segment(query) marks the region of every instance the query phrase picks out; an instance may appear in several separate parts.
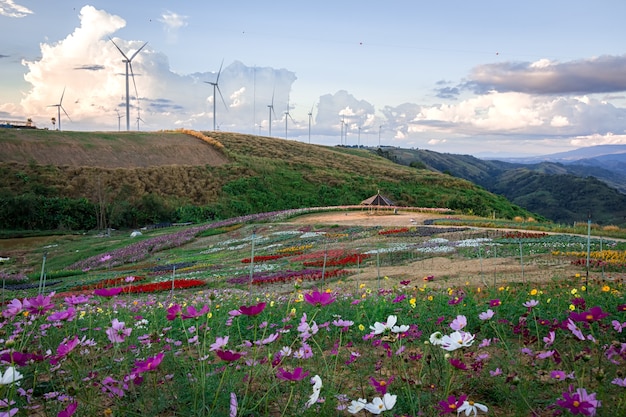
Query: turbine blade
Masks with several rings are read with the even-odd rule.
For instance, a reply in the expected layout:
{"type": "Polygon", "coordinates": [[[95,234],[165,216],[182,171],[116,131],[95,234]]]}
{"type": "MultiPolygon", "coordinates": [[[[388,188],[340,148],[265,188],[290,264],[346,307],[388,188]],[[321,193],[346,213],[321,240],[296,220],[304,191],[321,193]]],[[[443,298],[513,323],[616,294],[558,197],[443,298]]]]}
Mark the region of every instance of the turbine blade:
{"type": "Polygon", "coordinates": [[[62,102],[66,88],[67,87],[64,87],[61,98],[60,99],[59,105],[63,104],[62,103],[62,102]]]}
{"type": "Polygon", "coordinates": [[[219,71],[218,72],[217,77],[215,83],[218,84],[219,80],[219,79],[221,72],[223,66],[224,60],[222,60],[219,71]]]}
{"type": "Polygon", "coordinates": [[[127,61],[128,59],[128,57],[126,55],[113,40],[113,39],[109,37],[109,38],[111,41],[122,55],[127,61]]]}
{"type": "Polygon", "coordinates": [[[132,61],[133,58],[146,46],[148,42],[146,42],[130,57],[129,61],[132,61]]]}
{"type": "Polygon", "coordinates": [[[216,87],[219,94],[226,109],[228,112],[228,107],[226,103],[219,87],[216,82],[215,87],[216,87]]]}
{"type": "Polygon", "coordinates": [[[61,105],[60,107],[63,111],[67,117],[69,121],[70,120],[71,122],[71,118],[70,117],[66,111],[61,105]]]}
{"type": "Polygon", "coordinates": [[[137,101],[139,100],[138,93],[134,76],[134,73],[132,68],[132,64],[130,61],[128,62],[131,75],[135,91],[136,95],[136,99],[137,101]]]}

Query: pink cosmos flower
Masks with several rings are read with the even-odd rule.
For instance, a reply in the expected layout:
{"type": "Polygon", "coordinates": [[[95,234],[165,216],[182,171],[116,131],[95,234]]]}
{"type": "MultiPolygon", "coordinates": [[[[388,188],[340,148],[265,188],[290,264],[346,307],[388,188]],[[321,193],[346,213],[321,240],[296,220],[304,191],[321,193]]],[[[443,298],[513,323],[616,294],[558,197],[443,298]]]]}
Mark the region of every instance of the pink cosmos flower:
{"type": "Polygon", "coordinates": [[[204,305],[201,310],[197,310],[195,307],[190,305],[187,308],[183,313],[182,311],[182,319],[196,318],[204,315],[208,313],[210,309],[208,305],[204,305]]]}
{"type": "Polygon", "coordinates": [[[23,304],[23,308],[30,313],[34,315],[42,315],[53,308],[54,308],[54,304],[51,301],[51,296],[44,296],[40,294],[33,298],[28,298],[24,299],[23,304]]]}
{"type": "Polygon", "coordinates": [[[549,347],[550,346],[554,343],[555,339],[555,333],[554,331],[550,331],[548,335],[549,336],[544,337],[543,340],[545,344],[545,347],[549,347]]]}
{"type": "Polygon", "coordinates": [[[132,332],[132,328],[126,328],[124,322],[121,322],[116,318],[112,320],[112,326],[105,331],[109,339],[113,343],[120,343],[124,342],[125,338],[129,336],[132,332]]]}
{"type": "Polygon", "coordinates": [[[240,306],[239,311],[243,314],[249,316],[255,316],[259,314],[264,310],[266,306],[266,302],[261,302],[256,305],[250,306],[240,306]]]}
{"type": "Polygon", "coordinates": [[[95,289],[94,291],[94,295],[105,297],[112,297],[117,295],[121,293],[123,289],[121,288],[104,288],[100,289],[95,289]]]}
{"type": "Polygon", "coordinates": [[[241,353],[236,352],[229,350],[223,350],[219,349],[215,351],[218,357],[224,361],[229,362],[237,361],[239,359],[243,356],[241,353]]]}
{"type": "Polygon", "coordinates": [[[216,338],[216,342],[210,345],[210,347],[209,351],[214,351],[222,349],[228,342],[229,338],[229,336],[224,336],[226,337],[218,337],[216,338]]]}
{"type": "Polygon", "coordinates": [[[596,415],[597,408],[601,407],[601,402],[596,399],[596,394],[594,393],[588,394],[584,388],[579,388],[574,391],[572,385],[570,385],[569,390],[562,394],[562,399],[557,400],[557,405],[567,410],[574,415],[581,414],[585,416],[590,416],[592,417],[596,415]]]}
{"type": "Polygon", "coordinates": [[[164,356],[164,352],[161,352],[156,355],[152,357],[147,358],[146,360],[140,361],[135,361],[135,367],[131,373],[141,373],[150,371],[155,369],[159,366],[162,361],[164,356]]]}
{"type": "Polygon", "coordinates": [[[50,359],[50,363],[55,366],[59,361],[70,353],[79,343],[78,336],[74,336],[74,338],[70,340],[65,339],[61,342],[57,348],[56,355],[50,359]]]}
{"type": "Polygon", "coordinates": [[[316,291],[310,293],[304,294],[304,300],[311,305],[319,307],[328,305],[332,303],[336,300],[330,293],[316,291]]]}
{"type": "Polygon", "coordinates": [[[622,323],[621,323],[617,320],[612,320],[612,325],[615,331],[619,333],[622,333],[622,330],[626,328],[626,322],[622,323]]]}
{"type": "Polygon", "coordinates": [[[615,378],[615,379],[611,381],[611,383],[617,385],[621,387],[626,387],[626,378],[615,378]]]}
{"type": "Polygon", "coordinates": [[[467,320],[466,316],[462,315],[458,315],[452,322],[450,326],[453,330],[458,331],[464,328],[467,324],[467,320]]]}
{"type": "Polygon", "coordinates": [[[468,370],[467,365],[462,361],[458,359],[454,358],[450,358],[449,361],[450,364],[455,368],[461,370],[468,370]]]}
{"type": "Polygon", "coordinates": [[[2,315],[6,318],[10,318],[14,317],[19,314],[23,310],[23,306],[22,302],[18,299],[13,299],[8,303],[6,308],[5,309],[2,313],[2,315]]]}
{"type": "Polygon", "coordinates": [[[168,321],[172,321],[176,319],[178,316],[182,314],[182,309],[180,305],[176,304],[175,304],[166,309],[167,313],[166,317],[168,321]]]}
{"type": "Polygon", "coordinates": [[[585,338],[582,332],[571,319],[567,319],[567,328],[580,340],[584,341],[586,339],[585,338]]]}
{"type": "Polygon", "coordinates": [[[527,301],[524,303],[522,305],[530,310],[531,309],[539,304],[539,301],[537,300],[532,299],[528,301],[527,301]]]}
{"type": "Polygon", "coordinates": [[[74,306],[82,304],[86,304],[90,300],[91,296],[81,295],[72,295],[64,298],[64,301],[67,306],[74,306]]]}
{"type": "Polygon", "coordinates": [[[609,315],[609,313],[604,312],[601,307],[595,306],[590,309],[591,310],[579,312],[571,311],[569,318],[576,322],[588,322],[588,323],[601,320],[609,315]]]}
{"type": "Polygon", "coordinates": [[[57,417],[71,417],[75,412],[78,406],[78,402],[74,402],[70,404],[64,409],[57,414],[57,417]]]}
{"type": "Polygon", "coordinates": [[[376,391],[382,395],[386,394],[387,393],[387,389],[389,385],[394,380],[393,376],[386,380],[383,379],[379,380],[373,377],[370,377],[370,385],[372,385],[376,391]]]}
{"type": "Polygon", "coordinates": [[[309,371],[303,371],[303,368],[299,367],[293,370],[293,372],[290,372],[282,368],[278,368],[277,375],[276,373],[277,378],[288,381],[299,381],[305,378],[309,375],[309,371]]]}
{"type": "Polygon", "coordinates": [[[480,313],[479,316],[478,316],[480,320],[485,321],[491,319],[494,315],[495,314],[493,310],[489,309],[487,311],[483,312],[480,313]]]}
{"type": "Polygon", "coordinates": [[[499,299],[491,299],[489,303],[489,307],[497,307],[501,305],[501,300],[499,299]]]}
{"type": "Polygon", "coordinates": [[[49,315],[46,319],[49,321],[72,321],[72,320],[75,316],[76,310],[72,307],[71,307],[66,310],[53,313],[49,315]]]}
{"type": "Polygon", "coordinates": [[[496,369],[492,371],[490,370],[489,372],[490,376],[494,377],[497,376],[502,375],[503,372],[502,371],[500,368],[496,368],[496,369]]]}

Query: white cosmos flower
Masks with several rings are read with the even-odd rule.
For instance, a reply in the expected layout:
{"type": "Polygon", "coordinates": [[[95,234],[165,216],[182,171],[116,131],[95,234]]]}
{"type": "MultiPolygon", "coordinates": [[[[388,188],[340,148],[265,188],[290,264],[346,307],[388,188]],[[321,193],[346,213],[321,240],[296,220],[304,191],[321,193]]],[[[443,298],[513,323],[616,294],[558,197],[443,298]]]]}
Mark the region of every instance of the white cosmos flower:
{"type": "Polygon", "coordinates": [[[393,315],[389,315],[386,323],[375,322],[374,326],[370,326],[370,328],[373,332],[376,335],[381,334],[389,330],[390,330],[396,325],[397,321],[397,316],[393,315]]]}
{"type": "Polygon", "coordinates": [[[442,337],[440,343],[443,349],[449,351],[453,351],[458,349],[462,347],[468,347],[472,345],[474,341],[474,336],[470,333],[465,332],[461,331],[456,331],[451,334],[442,337]]]}
{"type": "Polygon", "coordinates": [[[311,382],[313,385],[313,392],[309,399],[305,405],[307,409],[317,402],[319,397],[322,386],[322,381],[319,375],[315,375],[312,379],[311,377],[311,382]]]}
{"type": "Polygon", "coordinates": [[[482,404],[471,401],[466,401],[458,408],[457,413],[458,415],[464,411],[466,416],[471,416],[469,415],[473,413],[474,416],[477,416],[479,410],[486,413],[488,412],[488,407],[482,404]]]}
{"type": "Polygon", "coordinates": [[[386,393],[382,399],[379,397],[374,397],[371,403],[365,404],[365,409],[369,411],[373,414],[379,414],[384,411],[391,410],[394,406],[396,402],[397,395],[393,395],[386,393]]]}
{"type": "Polygon", "coordinates": [[[368,400],[360,398],[357,400],[353,400],[347,410],[351,413],[354,414],[358,413],[360,411],[366,407],[367,401],[368,400]]]}
{"type": "Polygon", "coordinates": [[[432,334],[431,335],[429,339],[430,343],[434,345],[441,345],[442,343],[443,336],[441,332],[437,331],[432,334]]]}
{"type": "MultiPolygon", "coordinates": [[[[11,366],[7,368],[7,370],[1,375],[0,380],[0,385],[6,385],[11,384],[20,380],[23,378],[23,375],[17,371],[15,367],[11,366]]],[[[16,384],[19,385],[19,382],[16,384]]]]}
{"type": "Polygon", "coordinates": [[[403,333],[409,330],[410,327],[407,325],[401,325],[399,326],[393,326],[390,330],[394,333],[403,333]]]}

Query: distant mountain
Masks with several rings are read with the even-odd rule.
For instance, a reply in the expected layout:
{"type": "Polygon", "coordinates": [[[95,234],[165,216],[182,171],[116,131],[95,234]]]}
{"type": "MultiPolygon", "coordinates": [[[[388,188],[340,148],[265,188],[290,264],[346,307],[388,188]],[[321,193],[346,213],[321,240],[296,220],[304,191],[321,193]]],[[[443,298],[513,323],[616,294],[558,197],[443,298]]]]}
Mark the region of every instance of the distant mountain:
{"type": "Polygon", "coordinates": [[[541,160],[518,162],[479,159],[470,155],[460,155],[413,149],[387,148],[378,149],[377,153],[397,163],[418,168],[426,168],[468,180],[483,187],[489,191],[502,195],[514,203],[530,211],[538,213],[556,222],[567,223],[586,220],[590,212],[595,223],[626,225],[626,161],[626,155],[619,150],[626,152],[626,146],[609,146],[598,147],[588,151],[579,150],[561,154],[550,155],[555,159],[565,160],[570,157],[570,163],[541,160]]]}
{"type": "Polygon", "coordinates": [[[586,147],[564,152],[538,156],[515,158],[497,158],[497,160],[514,163],[521,163],[525,164],[538,163],[545,161],[567,163],[576,163],[582,160],[593,159],[599,159],[618,160],[626,162],[626,145],[598,145],[596,146],[586,147]]]}

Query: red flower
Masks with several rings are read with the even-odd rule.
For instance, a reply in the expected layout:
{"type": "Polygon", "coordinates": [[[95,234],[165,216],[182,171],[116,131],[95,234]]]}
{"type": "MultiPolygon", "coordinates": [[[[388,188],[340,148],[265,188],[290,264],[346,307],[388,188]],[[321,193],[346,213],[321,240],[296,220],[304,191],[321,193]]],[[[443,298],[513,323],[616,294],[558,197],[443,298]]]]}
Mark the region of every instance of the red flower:
{"type": "Polygon", "coordinates": [[[251,306],[241,306],[239,310],[242,314],[249,316],[255,316],[259,314],[264,310],[266,306],[266,302],[261,302],[261,303],[251,306]]]}

